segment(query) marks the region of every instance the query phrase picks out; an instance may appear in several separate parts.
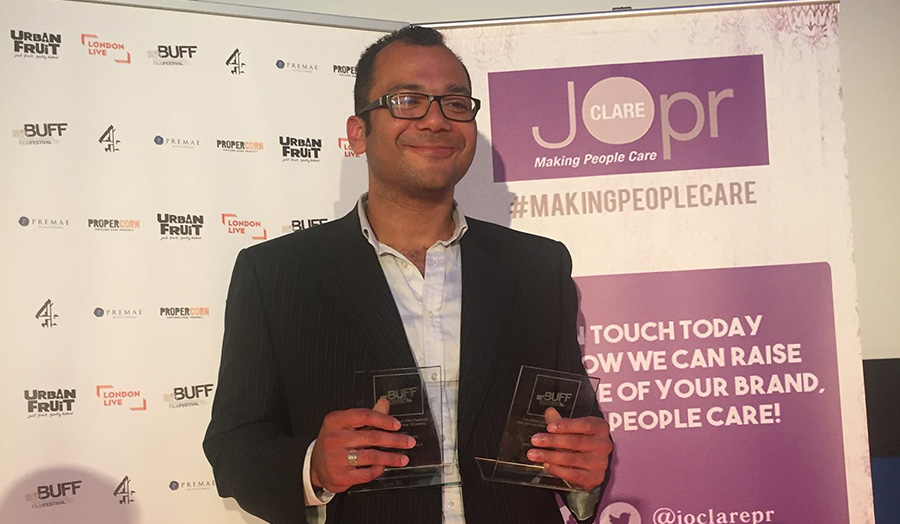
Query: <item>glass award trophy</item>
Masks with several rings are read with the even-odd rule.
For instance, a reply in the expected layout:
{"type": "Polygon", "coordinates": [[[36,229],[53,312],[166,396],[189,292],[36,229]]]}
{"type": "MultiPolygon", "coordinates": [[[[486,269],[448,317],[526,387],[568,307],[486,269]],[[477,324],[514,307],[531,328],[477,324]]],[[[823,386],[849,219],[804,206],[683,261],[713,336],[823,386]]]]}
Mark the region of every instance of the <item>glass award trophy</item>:
{"type": "Polygon", "coordinates": [[[596,413],[596,392],[599,385],[599,379],[576,374],[526,366],[522,365],[496,459],[476,457],[481,476],[486,480],[565,491],[580,491],[577,487],[547,472],[541,464],[534,463],[527,458],[527,451],[532,448],[531,439],[534,434],[548,431],[544,414],[547,408],[554,407],[563,418],[579,418],[596,413]]]}
{"type": "Polygon", "coordinates": [[[353,486],[349,491],[354,492],[373,491],[459,483],[458,467],[452,462],[444,462],[442,423],[442,406],[445,401],[446,393],[440,366],[432,367],[410,368],[357,372],[354,377],[355,396],[358,400],[358,407],[372,408],[379,399],[385,398],[391,403],[388,414],[400,421],[401,425],[399,432],[412,436],[416,441],[415,447],[407,450],[380,448],[384,451],[403,453],[410,459],[406,466],[397,468],[388,467],[380,477],[366,484],[353,486]]]}

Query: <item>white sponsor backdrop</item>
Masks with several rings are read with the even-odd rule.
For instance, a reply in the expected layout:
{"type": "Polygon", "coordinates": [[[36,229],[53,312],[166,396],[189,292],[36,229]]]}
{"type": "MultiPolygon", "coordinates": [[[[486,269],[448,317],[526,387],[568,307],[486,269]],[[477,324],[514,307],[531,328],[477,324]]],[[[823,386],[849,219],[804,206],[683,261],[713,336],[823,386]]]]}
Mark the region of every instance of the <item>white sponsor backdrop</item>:
{"type": "MultiPolygon", "coordinates": [[[[235,254],[242,247],[289,232],[292,220],[333,219],[347,212],[365,187],[365,159],[347,156],[339,141],[352,108],[353,75],[341,66],[354,66],[361,50],[379,35],[375,32],[70,2],[13,0],[0,5],[5,27],[0,61],[4,74],[0,120],[0,214],[2,284],[0,345],[5,378],[2,384],[3,455],[0,459],[0,522],[254,522],[231,501],[219,500],[200,446],[215,386],[226,288],[235,254]],[[157,215],[203,216],[199,239],[162,238],[157,215]],[[279,137],[321,140],[318,162],[285,161],[279,137]],[[56,58],[25,50],[26,32],[61,36],[56,58]],[[183,65],[155,64],[152,53],[159,46],[195,46],[183,65]],[[71,414],[39,410],[46,397],[60,389],[77,391],[71,414]],[[138,220],[139,228],[112,231],[88,225],[90,219],[138,220]],[[217,141],[262,142],[258,152],[226,151],[217,141]],[[259,221],[240,235],[222,222],[229,220],[259,221]],[[171,400],[181,387],[199,406],[171,400]],[[104,42],[125,46],[101,53],[104,42]],[[115,392],[132,392],[116,406],[115,392]],[[32,130],[51,137],[28,137],[32,130]]],[[[474,93],[484,100],[477,159],[457,198],[469,214],[563,240],[573,252],[576,276],[827,261],[832,267],[844,438],[851,523],[873,522],[866,466],[867,454],[840,104],[836,33],[811,37],[797,25],[767,33],[756,9],[559,22],[449,28],[450,43],[471,69],[474,93]],[[635,175],[498,183],[492,182],[487,72],[747,54],[765,55],[770,154],[778,169],[721,170],[719,179],[759,179],[759,206],[607,215],[509,218],[510,201],[517,195],[620,188],[648,183],[635,175]],[[818,145],[814,164],[792,154],[788,124],[804,122],[818,145]],[[812,91],[782,89],[800,83],[812,91]]],[[[671,184],[690,183],[696,172],[659,173],[671,184]]]]}

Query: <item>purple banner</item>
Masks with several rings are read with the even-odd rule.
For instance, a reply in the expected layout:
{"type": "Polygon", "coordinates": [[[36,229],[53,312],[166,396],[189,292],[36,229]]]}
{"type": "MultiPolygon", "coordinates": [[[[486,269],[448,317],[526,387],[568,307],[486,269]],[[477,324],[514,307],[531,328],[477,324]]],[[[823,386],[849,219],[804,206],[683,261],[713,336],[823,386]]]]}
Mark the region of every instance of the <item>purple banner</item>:
{"type": "Polygon", "coordinates": [[[488,73],[495,182],[760,165],[769,163],[763,59],[761,55],[488,73]]]}
{"type": "Polygon", "coordinates": [[[840,412],[830,266],[825,263],[589,277],[576,278],[582,300],[585,365],[591,375],[602,379],[598,397],[612,428],[616,447],[612,481],[598,522],[605,524],[823,523],[844,524],[849,522],[840,412]]]}

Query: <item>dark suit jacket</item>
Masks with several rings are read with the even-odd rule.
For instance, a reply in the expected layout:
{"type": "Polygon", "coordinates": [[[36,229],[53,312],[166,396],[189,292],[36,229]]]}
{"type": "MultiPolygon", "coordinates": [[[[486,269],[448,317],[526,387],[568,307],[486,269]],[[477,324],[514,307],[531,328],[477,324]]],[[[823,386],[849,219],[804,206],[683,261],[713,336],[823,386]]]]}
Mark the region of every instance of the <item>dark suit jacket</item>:
{"type": "MultiPolygon", "coordinates": [[[[341,219],[248,248],[238,254],[228,294],[219,380],[204,449],[213,467],[220,496],[234,497],[245,510],[273,523],[297,524],[305,522],[302,470],[307,447],[314,440],[327,413],[355,406],[349,387],[354,371],[416,366],[398,312],[375,252],[362,235],[356,210],[341,219]]],[[[561,243],[468,218],[469,229],[461,240],[462,298],[458,447],[466,523],[562,523],[553,491],[482,481],[474,456],[495,457],[521,364],[584,373],[576,333],[577,300],[568,252],[561,243]]],[[[440,524],[442,493],[440,487],[339,495],[327,507],[328,523],[440,524]]]]}

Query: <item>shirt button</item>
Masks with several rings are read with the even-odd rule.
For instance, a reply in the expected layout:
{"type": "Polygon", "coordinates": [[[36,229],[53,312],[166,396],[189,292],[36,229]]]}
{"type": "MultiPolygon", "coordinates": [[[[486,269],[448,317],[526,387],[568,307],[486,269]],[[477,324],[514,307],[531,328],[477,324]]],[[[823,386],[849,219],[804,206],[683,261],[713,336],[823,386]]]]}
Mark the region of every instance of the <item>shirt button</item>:
{"type": "Polygon", "coordinates": [[[437,263],[436,262],[433,258],[431,261],[430,259],[430,265],[433,266],[437,263]]]}
{"type": "Polygon", "coordinates": [[[428,318],[431,319],[433,318],[433,312],[428,311],[430,312],[427,313],[428,318]]]}
{"type": "Polygon", "coordinates": [[[431,375],[431,379],[433,380],[437,380],[438,376],[436,373],[434,373],[431,375]]]}
{"type": "Polygon", "coordinates": [[[455,507],[455,503],[452,501],[448,502],[448,508],[453,508],[455,507]]]}
{"type": "Polygon", "coordinates": [[[401,265],[404,269],[408,267],[408,263],[404,261],[401,261],[401,265]]]}

